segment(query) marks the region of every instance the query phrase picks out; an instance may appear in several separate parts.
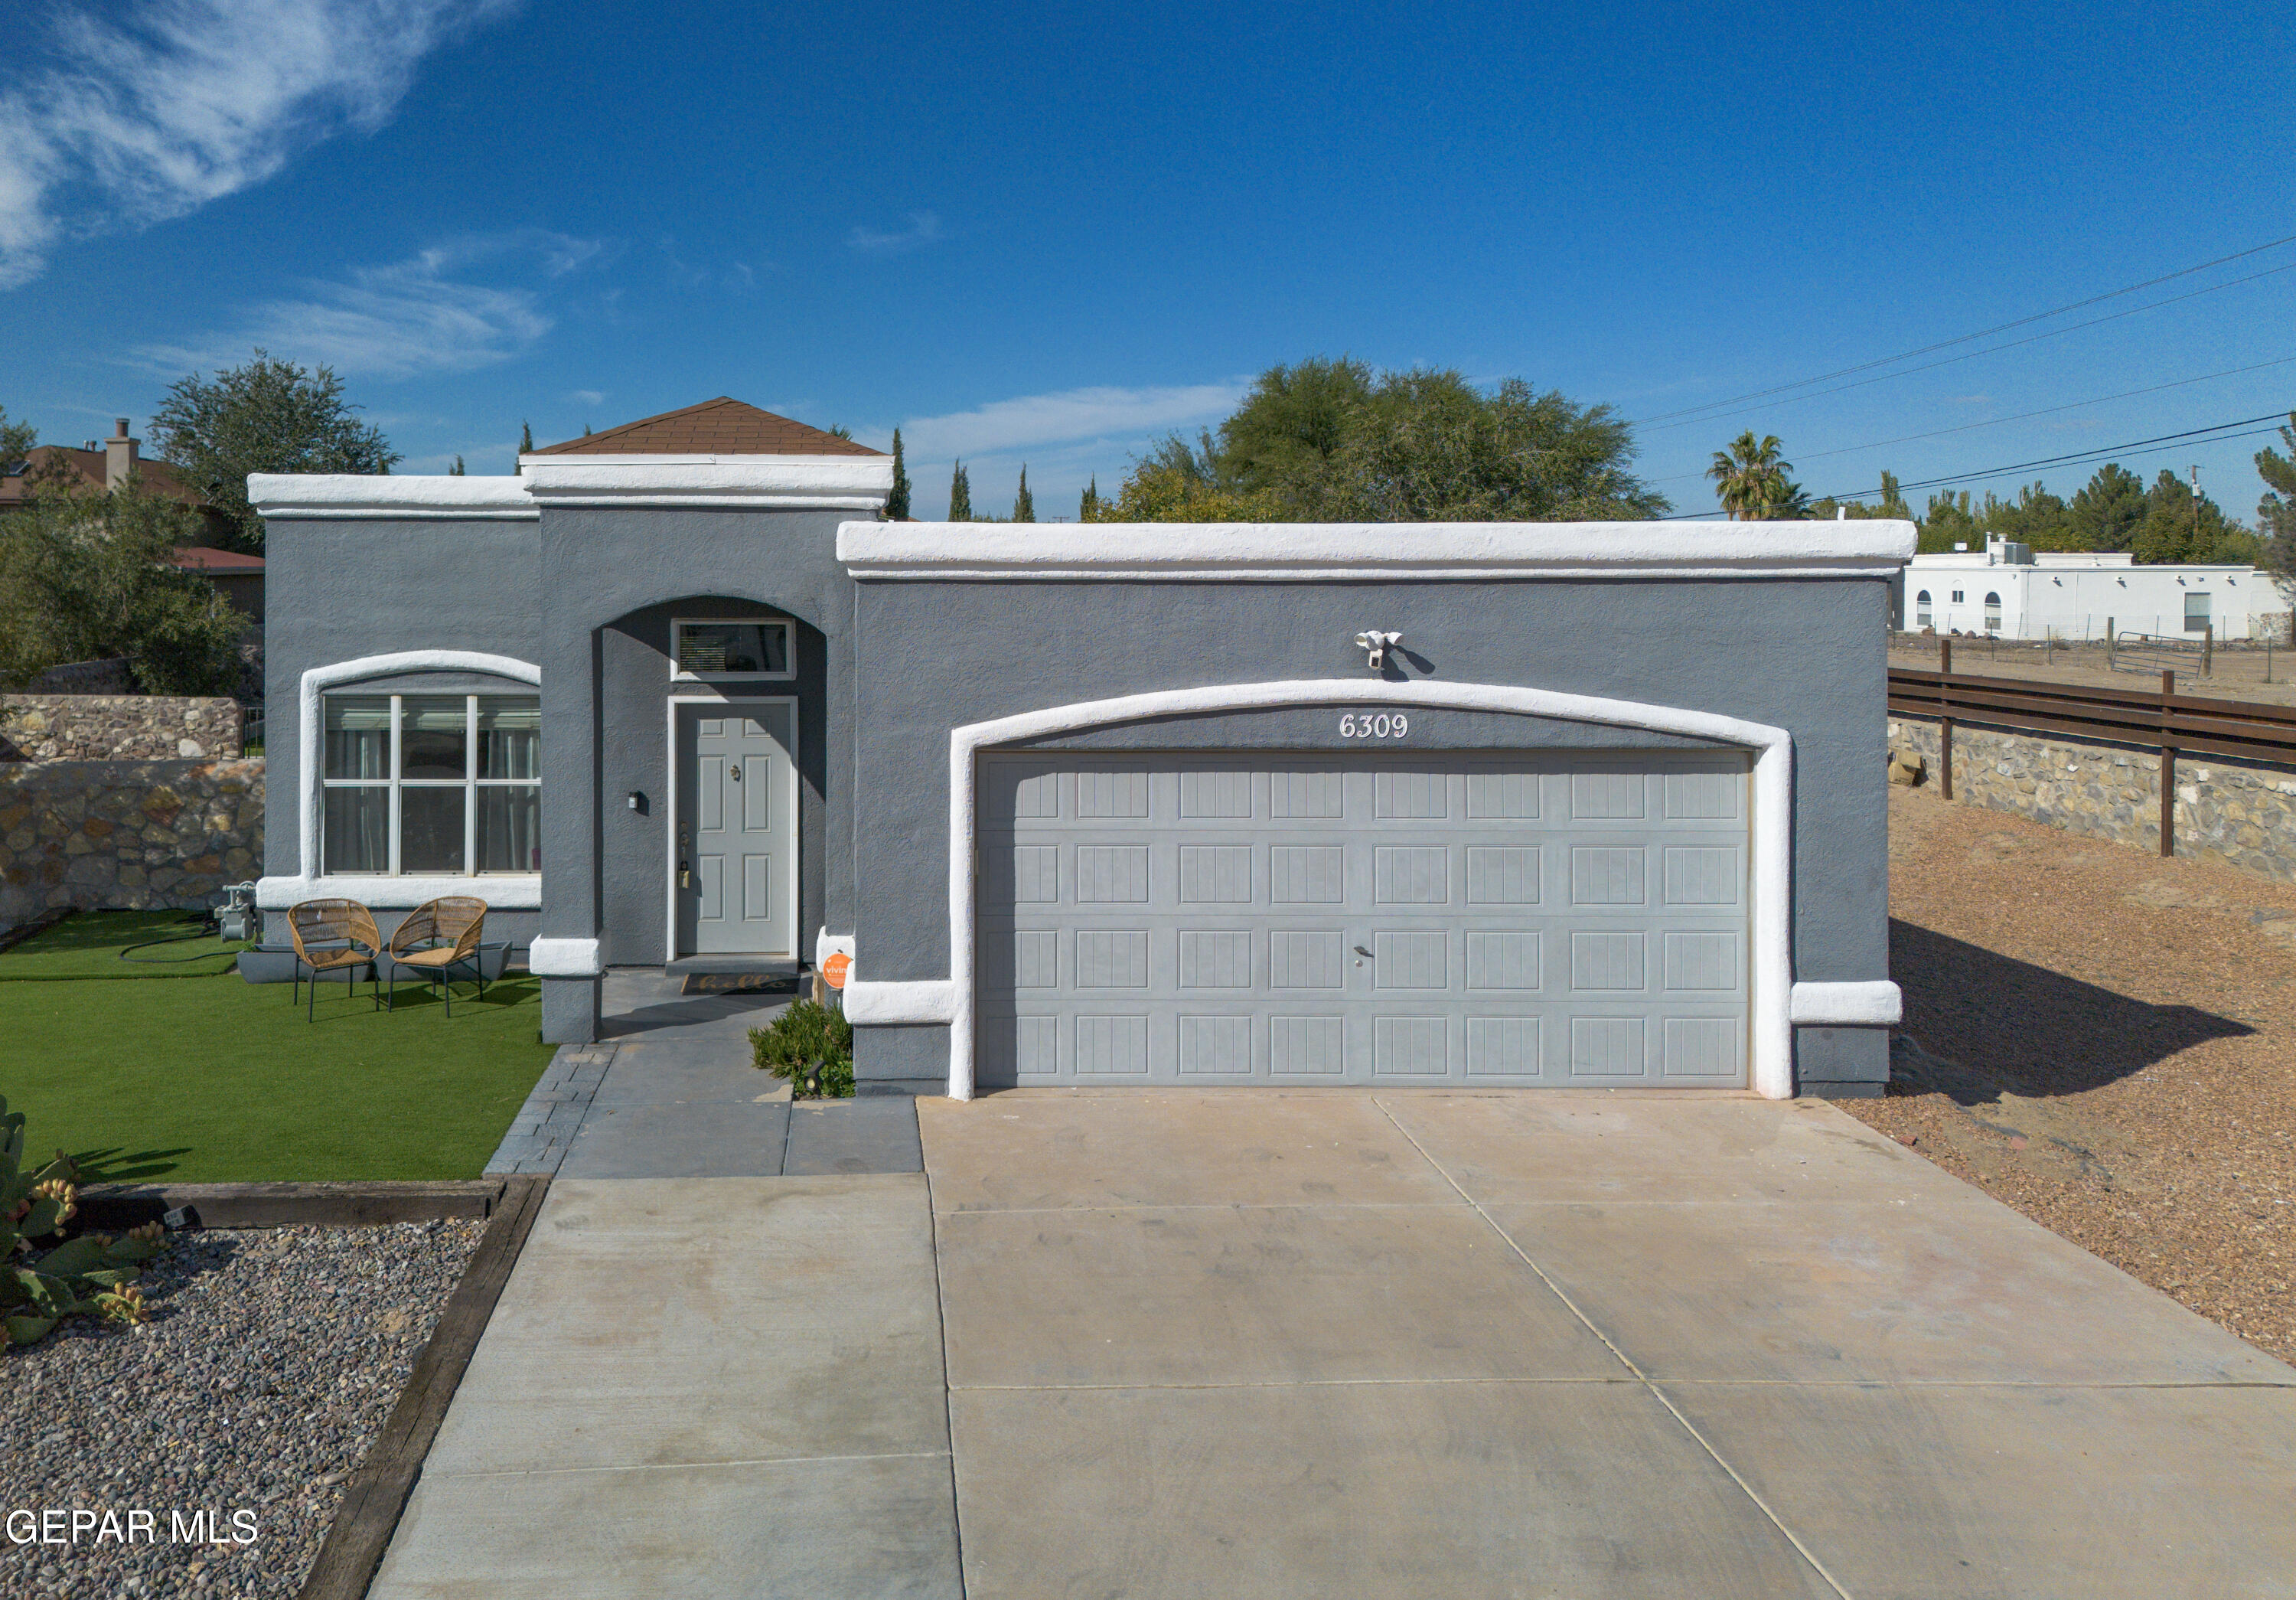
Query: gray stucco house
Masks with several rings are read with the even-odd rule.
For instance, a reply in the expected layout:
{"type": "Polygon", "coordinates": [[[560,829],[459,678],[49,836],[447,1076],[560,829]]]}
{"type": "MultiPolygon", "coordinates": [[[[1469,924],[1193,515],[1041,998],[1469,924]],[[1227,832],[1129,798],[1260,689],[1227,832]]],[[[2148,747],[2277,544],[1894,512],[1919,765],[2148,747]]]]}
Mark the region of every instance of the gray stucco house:
{"type": "Polygon", "coordinates": [[[1889,585],[1914,548],[1909,522],[1333,525],[888,523],[889,457],[722,398],[526,455],[516,478],[256,476],[250,495],[267,521],[271,816],[262,907],[342,893],[392,918],[438,893],[478,893],[543,979],[545,1037],[569,1043],[595,1037],[600,972],[614,965],[809,964],[839,948],[855,960],[846,1000],[863,1084],[956,1094],[1019,1083],[1751,1087],[1763,1095],[1879,1093],[1899,999],[1887,978],[1884,655],[1889,585]]]}

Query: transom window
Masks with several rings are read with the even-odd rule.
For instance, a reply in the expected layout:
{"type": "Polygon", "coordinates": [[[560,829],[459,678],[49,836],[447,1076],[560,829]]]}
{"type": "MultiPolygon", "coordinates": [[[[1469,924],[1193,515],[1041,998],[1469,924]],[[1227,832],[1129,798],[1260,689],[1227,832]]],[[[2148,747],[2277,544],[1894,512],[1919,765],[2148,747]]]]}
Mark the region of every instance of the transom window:
{"type": "Polygon", "coordinates": [[[676,677],[694,679],[786,679],[794,676],[791,661],[791,628],[786,621],[715,620],[680,620],[674,623],[674,673],[676,677]]]}
{"type": "Polygon", "coordinates": [[[328,874],[467,875],[539,872],[539,697],[474,694],[341,694],[326,696],[324,718],[322,871],[328,874]]]}

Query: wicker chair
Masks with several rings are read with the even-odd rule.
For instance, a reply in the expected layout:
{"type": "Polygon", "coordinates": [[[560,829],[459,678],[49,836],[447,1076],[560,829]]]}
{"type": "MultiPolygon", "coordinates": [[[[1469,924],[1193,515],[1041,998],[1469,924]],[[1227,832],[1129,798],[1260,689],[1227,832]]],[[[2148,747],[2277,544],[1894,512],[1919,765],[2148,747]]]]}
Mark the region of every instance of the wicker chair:
{"type": "Polygon", "coordinates": [[[410,912],[391,936],[385,951],[391,968],[391,995],[395,1000],[395,983],[399,967],[413,968],[437,980],[445,1000],[447,1016],[451,1016],[450,968],[470,962],[477,972],[481,999],[486,989],[483,963],[478,960],[488,905],[475,897],[445,897],[427,902],[410,912]]]}
{"type": "Polygon", "coordinates": [[[347,987],[355,984],[358,968],[365,967],[376,985],[375,1005],[381,1005],[380,980],[375,963],[382,943],[370,911],[357,901],[339,898],[308,901],[295,905],[289,911],[289,926],[296,956],[295,978],[299,989],[305,968],[310,969],[311,996],[306,1019],[315,1021],[316,984],[323,973],[343,972],[347,987]]]}

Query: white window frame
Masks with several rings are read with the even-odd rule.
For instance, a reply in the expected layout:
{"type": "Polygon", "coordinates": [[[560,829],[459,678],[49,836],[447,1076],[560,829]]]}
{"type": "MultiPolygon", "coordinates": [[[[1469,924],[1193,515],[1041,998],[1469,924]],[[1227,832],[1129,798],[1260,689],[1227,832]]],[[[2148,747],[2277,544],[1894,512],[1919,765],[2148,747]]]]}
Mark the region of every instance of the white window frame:
{"type": "Polygon", "coordinates": [[[1915,627],[1931,626],[1932,621],[1932,602],[1930,591],[1923,589],[1917,593],[1915,603],[1916,608],[1915,627]]]}
{"type": "Polygon", "coordinates": [[[1983,618],[1985,629],[1988,634],[1999,632],[2003,625],[2003,607],[2001,596],[1998,592],[1988,591],[1983,603],[1983,618]]]}
{"type": "Polygon", "coordinates": [[[677,833],[680,773],[678,725],[682,708],[697,706],[726,709],[756,705],[783,705],[790,709],[788,750],[790,771],[787,797],[791,857],[787,895],[793,956],[800,942],[800,888],[803,872],[800,767],[801,716],[798,696],[726,695],[697,693],[668,695],[667,704],[667,804],[663,838],[666,902],[665,960],[673,963],[684,958],[677,953],[678,866],[677,833]]]}
{"type": "Polygon", "coordinates": [[[669,656],[672,680],[682,684],[791,681],[797,677],[796,642],[792,621],[787,618],[719,617],[691,617],[672,619],[669,656]],[[690,626],[751,626],[779,628],[783,637],[783,658],[788,666],[783,671],[696,673],[685,671],[680,666],[679,631],[690,626]]]}
{"type": "Polygon", "coordinates": [[[2184,598],[2185,612],[2182,630],[2188,634],[2207,632],[2214,620],[2212,596],[2210,591],[2186,591],[2184,598]],[[2196,614],[2192,607],[2196,600],[2202,603],[2202,610],[2196,614]]]}
{"type": "Polygon", "coordinates": [[[1951,603],[1956,604],[1964,603],[1964,591],[1957,588],[1951,591],[1951,603]]]}
{"type": "Polygon", "coordinates": [[[322,745],[318,779],[321,830],[317,840],[320,875],[332,878],[385,879],[408,876],[402,865],[401,799],[404,789],[463,790],[465,795],[462,874],[427,871],[414,875],[427,878],[496,879],[537,876],[535,869],[524,867],[483,873],[477,866],[476,833],[479,791],[485,788],[531,788],[540,792],[542,778],[490,779],[479,776],[479,700],[533,700],[539,711],[539,696],[474,690],[461,691],[364,693],[354,684],[323,693],[321,708],[322,745]],[[382,780],[338,779],[324,775],[324,701],[334,699],[389,699],[390,707],[389,775],[382,780]],[[324,795],[329,789],[388,789],[388,866],[380,872],[335,869],[324,857],[324,795]],[[404,699],[447,699],[459,692],[464,702],[465,771],[463,779],[408,779],[401,776],[404,699]]]}

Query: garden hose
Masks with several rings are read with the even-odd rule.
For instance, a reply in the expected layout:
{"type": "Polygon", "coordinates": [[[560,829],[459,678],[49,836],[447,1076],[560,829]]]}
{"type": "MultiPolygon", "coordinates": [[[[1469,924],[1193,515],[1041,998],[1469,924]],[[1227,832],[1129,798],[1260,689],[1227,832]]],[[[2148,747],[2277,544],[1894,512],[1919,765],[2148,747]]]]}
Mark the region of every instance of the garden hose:
{"type": "Polygon", "coordinates": [[[119,959],[135,964],[179,964],[210,957],[224,952],[205,951],[181,957],[138,957],[134,951],[209,938],[217,931],[217,919],[211,912],[193,915],[179,925],[180,931],[161,938],[125,948],[119,953],[119,959]]]}

